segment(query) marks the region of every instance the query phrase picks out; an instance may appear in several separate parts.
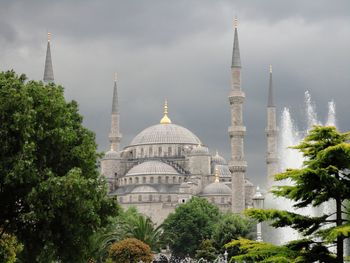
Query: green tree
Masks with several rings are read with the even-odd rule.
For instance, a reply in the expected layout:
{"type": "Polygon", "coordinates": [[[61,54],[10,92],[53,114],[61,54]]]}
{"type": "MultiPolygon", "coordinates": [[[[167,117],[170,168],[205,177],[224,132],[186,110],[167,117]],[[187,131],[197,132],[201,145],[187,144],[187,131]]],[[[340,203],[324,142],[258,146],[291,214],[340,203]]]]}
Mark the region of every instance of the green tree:
{"type": "Polygon", "coordinates": [[[123,240],[122,240],[111,245],[109,255],[110,262],[115,263],[136,263],[140,261],[147,263],[151,262],[153,258],[151,250],[149,246],[141,241],[134,238],[128,238],[123,240]]]}
{"type": "MultiPolygon", "coordinates": [[[[15,263],[17,259],[17,254],[22,251],[23,247],[22,244],[18,243],[18,242],[15,236],[7,234],[8,233],[2,233],[1,237],[0,238],[0,262],[7,263],[15,263]]],[[[2,232],[2,230],[0,227],[0,232],[2,232]]]]}
{"type": "Polygon", "coordinates": [[[174,213],[170,214],[165,220],[163,224],[164,236],[167,240],[171,240],[169,245],[174,255],[178,257],[182,258],[188,255],[194,257],[197,249],[201,242],[206,239],[210,239],[213,231],[214,226],[220,217],[220,214],[218,208],[202,198],[196,197],[192,197],[188,202],[177,207],[174,213]]]}
{"type": "Polygon", "coordinates": [[[304,238],[301,240],[292,242],[294,250],[303,251],[304,262],[313,262],[319,260],[319,262],[332,262],[325,255],[332,257],[332,253],[327,250],[328,246],[335,246],[337,251],[336,256],[336,262],[343,262],[343,243],[344,239],[349,237],[350,231],[350,226],[348,218],[346,217],[347,209],[343,202],[350,200],[350,146],[349,142],[350,134],[338,132],[335,127],[329,127],[315,126],[298,146],[293,147],[303,153],[305,160],[301,169],[290,169],[274,177],[277,181],[290,180],[294,184],[286,186],[278,186],[272,191],[274,195],[287,198],[295,202],[294,207],[301,208],[309,206],[317,207],[326,202],[335,202],[334,210],[326,214],[319,216],[315,216],[301,215],[293,212],[274,210],[276,209],[263,210],[251,209],[246,212],[248,216],[252,216],[260,221],[272,220],[272,226],[277,227],[281,227],[290,226],[303,234],[304,238]],[[311,257],[313,261],[309,261],[311,257]]]}
{"type": "Polygon", "coordinates": [[[212,236],[212,240],[213,240],[216,248],[222,253],[225,251],[224,245],[235,239],[242,237],[252,237],[254,225],[252,221],[240,215],[230,213],[226,213],[221,216],[220,220],[215,224],[212,236]]]}
{"type": "Polygon", "coordinates": [[[91,235],[101,227],[107,225],[109,217],[117,215],[118,209],[115,201],[107,197],[107,191],[106,184],[100,179],[96,164],[99,156],[96,152],[96,144],[94,138],[94,134],[82,125],[82,117],[78,112],[78,106],[76,102],[66,102],[64,96],[62,87],[53,84],[45,85],[41,82],[31,81],[27,82],[24,75],[18,76],[12,71],[0,73],[0,142],[2,146],[0,150],[0,227],[7,233],[14,234],[23,245],[24,250],[20,255],[22,262],[49,262],[58,260],[64,262],[84,262],[88,256],[89,240],[91,235]]]}
{"type": "Polygon", "coordinates": [[[214,246],[213,247],[213,243],[211,240],[205,239],[207,240],[203,240],[196,251],[195,258],[200,259],[204,259],[210,262],[214,261],[215,260],[217,256],[217,252],[214,246]]]}

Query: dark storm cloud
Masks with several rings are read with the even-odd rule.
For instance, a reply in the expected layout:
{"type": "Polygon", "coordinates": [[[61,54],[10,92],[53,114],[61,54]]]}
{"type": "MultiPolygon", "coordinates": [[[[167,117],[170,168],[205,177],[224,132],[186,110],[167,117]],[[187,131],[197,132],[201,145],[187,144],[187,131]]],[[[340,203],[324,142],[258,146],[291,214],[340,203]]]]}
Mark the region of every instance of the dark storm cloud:
{"type": "Polygon", "coordinates": [[[48,30],[53,32],[52,51],[54,71],[57,82],[65,86],[67,98],[78,100],[86,125],[95,131],[100,151],[108,148],[107,134],[109,129],[113,72],[118,70],[123,145],[127,144],[141,130],[158,122],[161,117],[163,100],[168,97],[171,120],[188,128],[200,137],[213,153],[217,149],[228,158],[230,153],[227,131],[230,121],[230,113],[227,97],[230,87],[230,65],[233,35],[232,20],[236,14],[240,20],[239,31],[242,65],[242,88],[246,94],[244,109],[244,121],[247,128],[245,147],[249,176],[253,182],[262,184],[265,176],[265,133],[268,74],[268,64],[273,64],[277,108],[279,114],[285,106],[289,107],[300,129],[305,129],[304,92],[309,89],[316,104],[320,119],[326,119],[327,102],[332,99],[336,101],[338,124],[342,130],[350,130],[350,121],[347,116],[348,106],[347,99],[350,80],[349,73],[350,19],[349,15],[350,1],[289,1],[269,0],[235,1],[189,0],[167,1],[163,0],[99,1],[88,0],[68,1],[0,1],[0,69],[14,68],[17,72],[26,72],[30,78],[42,79],[45,50],[45,35],[48,30]]]}

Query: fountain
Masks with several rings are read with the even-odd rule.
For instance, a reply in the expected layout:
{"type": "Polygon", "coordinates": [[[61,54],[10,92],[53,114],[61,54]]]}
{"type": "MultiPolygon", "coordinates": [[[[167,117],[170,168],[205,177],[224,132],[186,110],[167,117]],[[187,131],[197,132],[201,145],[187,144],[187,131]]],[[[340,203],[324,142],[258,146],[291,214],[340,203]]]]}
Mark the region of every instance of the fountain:
{"type": "MultiPolygon", "coordinates": [[[[310,93],[306,90],[305,95],[305,107],[307,120],[307,127],[305,131],[300,131],[292,119],[288,108],[284,108],[282,113],[281,120],[279,142],[279,170],[284,171],[288,168],[301,168],[303,161],[303,155],[298,151],[288,147],[297,145],[307,133],[315,125],[323,125],[318,119],[314,104],[311,99],[310,93]]],[[[287,199],[274,197],[268,192],[265,200],[266,208],[274,208],[302,214],[315,216],[323,213],[332,211],[333,207],[332,202],[328,202],[321,207],[316,208],[308,207],[301,209],[297,209],[293,207],[293,202],[287,199]]],[[[291,228],[280,228],[276,229],[266,226],[265,227],[265,233],[264,240],[276,244],[283,244],[289,241],[300,238],[299,234],[291,228]]],[[[331,100],[328,104],[328,117],[325,125],[335,126],[336,122],[335,113],[335,103],[331,100]]],[[[285,185],[291,185],[290,181],[284,180],[286,181],[274,182],[272,186],[285,185]]]]}

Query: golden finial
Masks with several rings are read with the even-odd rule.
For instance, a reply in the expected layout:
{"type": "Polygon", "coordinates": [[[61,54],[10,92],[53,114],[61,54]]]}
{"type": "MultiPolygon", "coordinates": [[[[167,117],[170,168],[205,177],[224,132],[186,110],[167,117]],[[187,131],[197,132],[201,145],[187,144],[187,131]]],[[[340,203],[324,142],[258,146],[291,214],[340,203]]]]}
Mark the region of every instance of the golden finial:
{"type": "Polygon", "coordinates": [[[171,122],[170,118],[168,116],[168,109],[167,100],[165,100],[164,109],[164,115],[162,119],[160,121],[161,124],[170,124],[171,122]]]}
{"type": "Polygon", "coordinates": [[[272,64],[270,64],[269,67],[269,72],[272,73],[272,64]]]}
{"type": "Polygon", "coordinates": [[[47,41],[50,42],[51,38],[51,33],[49,31],[47,34],[47,41]]]}
{"type": "Polygon", "coordinates": [[[117,82],[117,72],[115,72],[114,75],[114,82],[117,82]]]}
{"type": "Polygon", "coordinates": [[[219,154],[217,149],[216,152],[216,156],[220,155],[219,154]]]}
{"type": "Polygon", "coordinates": [[[215,181],[213,182],[218,183],[220,182],[219,177],[219,172],[217,166],[215,169],[215,181]]]}
{"type": "Polygon", "coordinates": [[[238,26],[238,21],[237,17],[235,17],[234,22],[234,28],[237,28],[238,26]]]}

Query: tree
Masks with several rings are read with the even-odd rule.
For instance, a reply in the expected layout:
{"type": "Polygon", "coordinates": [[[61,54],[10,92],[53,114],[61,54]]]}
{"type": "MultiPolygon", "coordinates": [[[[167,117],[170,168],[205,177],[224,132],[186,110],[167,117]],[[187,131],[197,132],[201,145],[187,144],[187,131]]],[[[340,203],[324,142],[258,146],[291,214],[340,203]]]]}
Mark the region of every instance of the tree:
{"type": "Polygon", "coordinates": [[[111,262],[116,263],[136,263],[140,261],[147,263],[151,262],[153,258],[151,250],[149,246],[141,241],[134,238],[128,238],[121,241],[115,243],[111,245],[109,254],[109,258],[111,262]]]}
{"type": "Polygon", "coordinates": [[[196,251],[195,258],[197,258],[199,261],[201,258],[211,262],[215,260],[217,256],[217,252],[214,246],[213,247],[213,243],[211,240],[205,239],[207,240],[203,240],[196,251]]]}
{"type": "MultiPolygon", "coordinates": [[[[22,244],[18,243],[18,242],[15,236],[7,234],[8,233],[2,233],[0,240],[0,262],[7,263],[15,263],[17,259],[17,254],[22,251],[23,247],[22,244]]],[[[0,232],[2,232],[1,228],[0,232]]]]}
{"type": "Polygon", "coordinates": [[[27,82],[24,75],[18,76],[12,71],[0,72],[0,142],[2,146],[0,150],[0,226],[5,232],[15,235],[22,244],[24,249],[20,256],[22,262],[49,262],[58,260],[64,262],[85,262],[89,252],[89,237],[101,227],[105,226],[108,222],[109,217],[117,215],[118,209],[115,201],[107,197],[107,188],[105,182],[101,180],[96,166],[98,156],[93,133],[82,126],[82,117],[78,112],[78,106],[75,101],[69,102],[65,101],[62,87],[53,84],[45,85],[41,82],[31,81],[27,82]]]}
{"type": "Polygon", "coordinates": [[[214,241],[215,246],[221,253],[225,251],[224,245],[235,239],[246,237],[250,237],[252,234],[254,225],[252,221],[240,215],[230,213],[226,213],[221,216],[220,220],[215,224],[212,236],[212,240],[214,241]]]}
{"type": "Polygon", "coordinates": [[[177,207],[174,213],[170,214],[165,220],[163,224],[164,236],[167,240],[171,240],[169,245],[174,255],[181,258],[188,256],[194,257],[197,249],[201,242],[206,239],[210,239],[213,231],[214,226],[220,217],[219,209],[215,205],[211,204],[206,200],[198,197],[193,197],[188,202],[177,207]]]}
{"type": "Polygon", "coordinates": [[[294,241],[292,243],[295,250],[303,251],[303,258],[308,259],[303,262],[313,262],[319,260],[319,262],[333,262],[329,259],[334,255],[327,248],[331,246],[336,246],[336,262],[343,262],[343,243],[344,239],[349,237],[350,231],[349,219],[345,216],[348,212],[344,203],[350,199],[350,146],[349,142],[350,134],[338,132],[335,127],[329,127],[315,126],[298,146],[293,147],[303,153],[305,160],[301,169],[290,169],[274,177],[277,181],[290,180],[294,184],[286,186],[278,186],[272,191],[274,195],[287,198],[295,202],[294,207],[301,208],[309,206],[317,207],[326,202],[335,202],[334,210],[319,216],[309,216],[286,211],[281,211],[273,209],[265,210],[250,209],[246,212],[248,216],[254,217],[260,221],[272,220],[272,226],[277,227],[282,227],[289,226],[297,230],[303,234],[304,238],[300,240],[294,241]],[[325,255],[329,255],[328,259],[325,255]],[[313,261],[309,260],[311,257],[313,261]]]}

